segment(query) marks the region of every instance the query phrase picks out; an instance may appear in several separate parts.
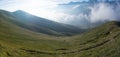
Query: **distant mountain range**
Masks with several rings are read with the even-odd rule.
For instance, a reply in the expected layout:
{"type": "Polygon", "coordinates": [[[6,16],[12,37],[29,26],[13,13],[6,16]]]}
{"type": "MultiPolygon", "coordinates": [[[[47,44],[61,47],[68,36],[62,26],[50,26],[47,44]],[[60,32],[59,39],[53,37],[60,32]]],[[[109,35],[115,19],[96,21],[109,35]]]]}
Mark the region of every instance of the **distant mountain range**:
{"type": "Polygon", "coordinates": [[[0,10],[1,17],[0,18],[4,18],[2,19],[6,18],[6,20],[13,24],[25,29],[29,29],[28,30],[37,32],[50,35],[57,35],[57,36],[61,35],[65,36],[66,35],[72,35],[82,33],[84,32],[84,29],[77,28],[77,27],[65,24],[59,23],[52,21],[51,21],[47,19],[35,16],[23,11],[19,10],[14,12],[10,12],[2,10],[0,10]]]}

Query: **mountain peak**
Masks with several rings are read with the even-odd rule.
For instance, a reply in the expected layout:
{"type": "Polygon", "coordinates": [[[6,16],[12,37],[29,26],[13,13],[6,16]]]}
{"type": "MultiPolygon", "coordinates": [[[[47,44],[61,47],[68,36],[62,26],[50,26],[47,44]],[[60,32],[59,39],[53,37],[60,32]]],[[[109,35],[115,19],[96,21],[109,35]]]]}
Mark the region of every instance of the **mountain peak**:
{"type": "Polygon", "coordinates": [[[18,11],[13,11],[16,12],[25,12],[21,10],[16,10],[18,11]]]}
{"type": "Polygon", "coordinates": [[[14,13],[18,13],[23,14],[24,13],[25,15],[25,13],[29,14],[26,12],[21,10],[17,10],[17,11],[12,12],[14,13]]]}
{"type": "Polygon", "coordinates": [[[25,11],[19,10],[12,12],[17,15],[23,16],[27,17],[25,16],[31,16],[33,15],[25,11]]]}

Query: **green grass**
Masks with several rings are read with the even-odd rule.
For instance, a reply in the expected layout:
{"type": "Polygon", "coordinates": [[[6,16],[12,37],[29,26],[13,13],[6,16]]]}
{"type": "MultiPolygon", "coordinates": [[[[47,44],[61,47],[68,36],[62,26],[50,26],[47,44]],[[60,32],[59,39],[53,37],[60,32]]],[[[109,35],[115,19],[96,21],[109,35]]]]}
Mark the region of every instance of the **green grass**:
{"type": "Polygon", "coordinates": [[[2,13],[0,16],[0,57],[120,57],[120,28],[117,22],[110,22],[102,25],[98,27],[92,29],[85,33],[80,35],[70,36],[52,36],[40,33],[28,30],[24,28],[20,27],[9,20],[10,19],[12,18],[8,17],[3,17],[2,13]]]}

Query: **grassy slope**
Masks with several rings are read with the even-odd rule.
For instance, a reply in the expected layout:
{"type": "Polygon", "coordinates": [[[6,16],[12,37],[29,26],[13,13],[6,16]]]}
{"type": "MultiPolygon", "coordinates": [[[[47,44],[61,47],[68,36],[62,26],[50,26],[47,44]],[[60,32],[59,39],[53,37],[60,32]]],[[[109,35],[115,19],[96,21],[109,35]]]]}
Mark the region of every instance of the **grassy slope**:
{"type": "Polygon", "coordinates": [[[120,41],[120,26],[119,28],[120,21],[119,24],[116,22],[110,22],[108,23],[103,25],[99,27],[93,29],[87,32],[80,36],[75,36],[74,39],[71,39],[74,43],[75,46],[74,47],[75,50],[73,50],[74,57],[76,56],[77,57],[119,57],[120,55],[120,45],[119,47],[120,41]]]}
{"type": "Polygon", "coordinates": [[[68,47],[65,45],[69,45],[70,44],[63,41],[57,39],[53,39],[53,38],[57,38],[57,37],[45,35],[40,33],[38,33],[24,29],[24,28],[19,27],[16,25],[12,23],[11,23],[9,19],[12,19],[9,17],[4,16],[6,15],[1,14],[0,17],[0,44],[1,48],[0,48],[1,50],[0,57],[2,56],[4,57],[8,56],[12,56],[12,57],[14,56],[19,57],[17,56],[23,57],[23,55],[26,55],[27,57],[27,54],[22,52],[25,52],[21,50],[24,49],[30,49],[34,50],[35,48],[35,50],[50,51],[52,50],[54,53],[54,49],[57,48],[64,47],[68,47]],[[10,53],[9,55],[6,53],[10,53]],[[63,43],[65,44],[62,44],[63,43]]]}
{"type": "Polygon", "coordinates": [[[120,41],[120,27],[116,23],[118,22],[111,22],[103,25],[99,27],[93,29],[81,35],[69,37],[58,37],[50,36],[40,33],[35,32],[28,30],[27,30],[16,25],[12,23],[9,19],[11,19],[10,17],[6,17],[5,15],[0,14],[0,57],[119,57],[120,51],[120,45],[119,47],[120,41]]]}

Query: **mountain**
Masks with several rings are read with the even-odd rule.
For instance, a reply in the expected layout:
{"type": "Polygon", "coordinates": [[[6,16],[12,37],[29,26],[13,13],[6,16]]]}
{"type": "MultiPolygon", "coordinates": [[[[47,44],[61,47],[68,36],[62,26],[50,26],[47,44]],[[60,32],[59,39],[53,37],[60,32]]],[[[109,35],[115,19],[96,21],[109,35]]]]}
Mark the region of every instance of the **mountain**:
{"type": "MultiPolygon", "coordinates": [[[[119,57],[120,55],[120,23],[119,21],[115,21],[104,23],[104,24],[94,28],[82,34],[77,35],[73,36],[54,36],[48,35],[44,33],[37,32],[33,30],[28,28],[25,28],[21,25],[25,25],[25,27],[30,26],[31,27],[35,27],[27,24],[34,24],[34,22],[30,20],[28,21],[32,23],[27,23],[27,18],[26,16],[22,17],[19,17],[20,18],[26,18],[21,20],[18,19],[18,14],[13,13],[2,10],[0,12],[0,57],[119,57]]],[[[26,15],[28,16],[30,14],[26,15]]],[[[20,13],[22,14],[21,11],[20,13]]]]}
{"type": "Polygon", "coordinates": [[[12,20],[10,21],[16,25],[29,30],[41,33],[51,35],[72,35],[81,33],[85,30],[69,25],[63,24],[48,20],[47,19],[35,16],[23,11],[19,10],[14,12],[10,13],[12,12],[2,11],[4,12],[1,11],[2,14],[3,12],[5,18],[6,17],[10,17],[9,20],[12,20]]]}
{"type": "Polygon", "coordinates": [[[52,35],[53,33],[53,35],[55,34],[58,35],[56,34],[61,35],[72,35],[80,33],[81,33],[85,30],[76,27],[74,26],[69,25],[65,24],[59,23],[45,19],[46,18],[42,18],[35,16],[34,16],[28,13],[21,11],[17,10],[19,11],[13,12],[13,13],[16,18],[20,20],[19,21],[23,22],[24,19],[24,23],[25,23],[23,27],[34,31],[43,33],[52,35]]]}

